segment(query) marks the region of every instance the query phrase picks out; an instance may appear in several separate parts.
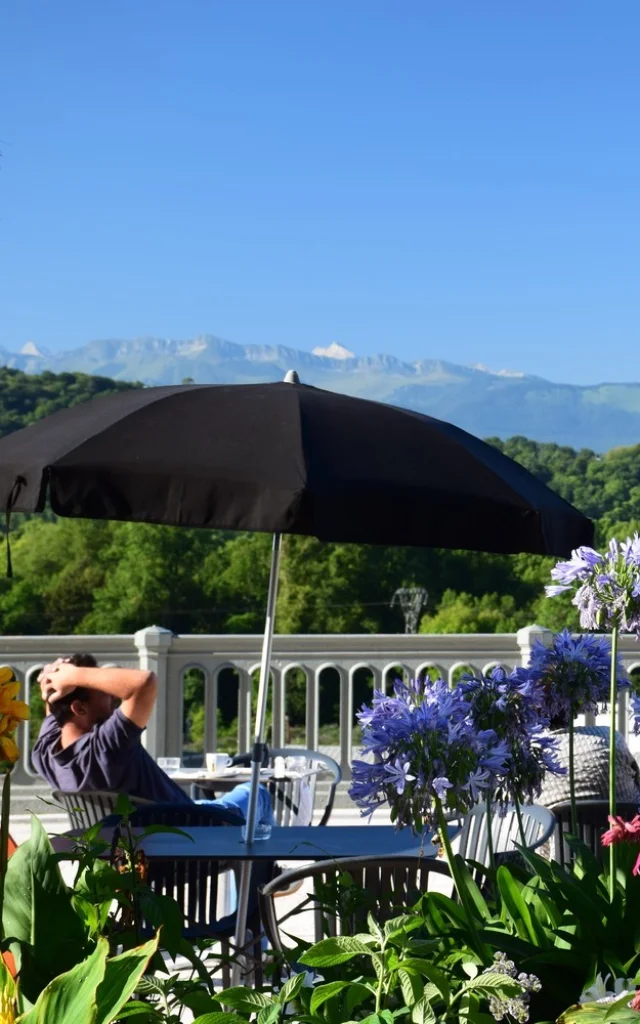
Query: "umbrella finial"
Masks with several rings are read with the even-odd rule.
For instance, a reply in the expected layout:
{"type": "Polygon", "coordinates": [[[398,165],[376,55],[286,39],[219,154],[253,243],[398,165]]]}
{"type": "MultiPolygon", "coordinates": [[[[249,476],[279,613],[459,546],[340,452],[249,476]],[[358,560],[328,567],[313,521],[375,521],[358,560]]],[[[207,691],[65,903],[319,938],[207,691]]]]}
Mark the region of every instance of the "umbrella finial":
{"type": "Polygon", "coordinates": [[[284,382],[291,383],[300,383],[300,379],[297,371],[293,370],[288,370],[285,375],[284,382]]]}

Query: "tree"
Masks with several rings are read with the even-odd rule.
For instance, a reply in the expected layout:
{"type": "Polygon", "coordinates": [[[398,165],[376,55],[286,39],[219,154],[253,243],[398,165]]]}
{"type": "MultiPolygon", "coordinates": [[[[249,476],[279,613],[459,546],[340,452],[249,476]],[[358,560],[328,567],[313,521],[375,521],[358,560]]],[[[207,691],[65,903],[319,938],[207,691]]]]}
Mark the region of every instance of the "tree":
{"type": "Polygon", "coordinates": [[[527,624],[526,612],[516,607],[515,599],[511,595],[485,594],[479,597],[466,593],[459,593],[448,589],[443,595],[435,614],[423,616],[420,626],[420,633],[477,633],[512,632],[527,624]]]}

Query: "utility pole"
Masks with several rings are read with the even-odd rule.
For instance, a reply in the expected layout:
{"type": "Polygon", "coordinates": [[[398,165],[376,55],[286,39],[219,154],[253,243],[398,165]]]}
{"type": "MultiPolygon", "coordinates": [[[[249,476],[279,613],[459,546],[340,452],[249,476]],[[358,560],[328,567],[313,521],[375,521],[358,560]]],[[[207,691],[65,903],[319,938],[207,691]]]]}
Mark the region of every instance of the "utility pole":
{"type": "Polygon", "coordinates": [[[413,587],[403,587],[396,590],[393,595],[390,605],[392,607],[399,605],[403,614],[405,622],[405,634],[417,634],[422,610],[427,606],[428,592],[424,587],[413,587]]]}

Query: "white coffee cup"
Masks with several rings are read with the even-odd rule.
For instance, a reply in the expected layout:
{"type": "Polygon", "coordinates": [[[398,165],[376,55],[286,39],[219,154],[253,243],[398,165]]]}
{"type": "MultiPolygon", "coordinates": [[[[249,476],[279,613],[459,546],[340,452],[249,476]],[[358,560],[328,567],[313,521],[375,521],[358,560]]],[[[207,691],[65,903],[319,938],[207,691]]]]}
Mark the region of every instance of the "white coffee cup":
{"type": "Polygon", "coordinates": [[[205,756],[205,760],[206,768],[208,772],[215,775],[220,774],[231,764],[231,757],[225,753],[207,753],[205,756]]]}

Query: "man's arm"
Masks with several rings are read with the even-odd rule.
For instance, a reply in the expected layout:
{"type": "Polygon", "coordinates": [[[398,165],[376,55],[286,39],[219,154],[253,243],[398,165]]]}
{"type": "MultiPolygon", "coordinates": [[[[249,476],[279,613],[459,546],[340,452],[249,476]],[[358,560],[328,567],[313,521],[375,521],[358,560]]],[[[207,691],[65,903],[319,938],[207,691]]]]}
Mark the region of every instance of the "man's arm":
{"type": "Polygon", "coordinates": [[[121,710],[125,717],[142,729],[146,726],[154,706],[157,692],[157,680],[154,672],[132,669],[83,667],[75,666],[66,662],[59,662],[46,666],[42,673],[43,681],[41,685],[47,701],[52,703],[79,687],[101,691],[121,701],[121,710]]]}

